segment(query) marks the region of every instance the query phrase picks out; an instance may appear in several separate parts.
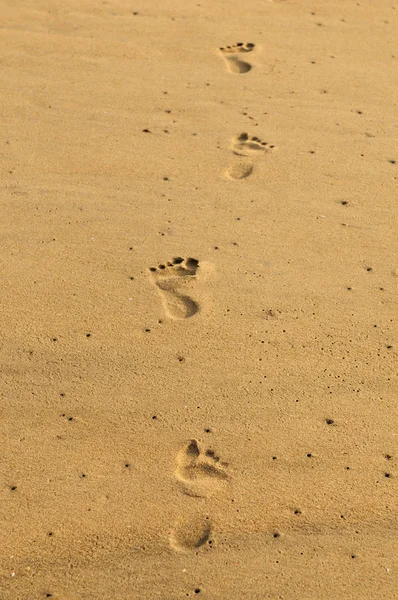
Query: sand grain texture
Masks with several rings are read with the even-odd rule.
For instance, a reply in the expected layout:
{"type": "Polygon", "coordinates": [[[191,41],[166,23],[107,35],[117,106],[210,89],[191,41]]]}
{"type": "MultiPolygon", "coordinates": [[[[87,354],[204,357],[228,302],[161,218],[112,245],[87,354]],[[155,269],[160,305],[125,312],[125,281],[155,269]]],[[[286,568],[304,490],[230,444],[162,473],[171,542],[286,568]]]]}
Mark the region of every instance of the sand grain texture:
{"type": "Polygon", "coordinates": [[[398,586],[398,543],[397,234],[398,118],[397,114],[398,7],[393,0],[199,2],[91,1],[1,0],[1,207],[0,600],[175,600],[194,596],[211,600],[396,599],[398,586]]]}

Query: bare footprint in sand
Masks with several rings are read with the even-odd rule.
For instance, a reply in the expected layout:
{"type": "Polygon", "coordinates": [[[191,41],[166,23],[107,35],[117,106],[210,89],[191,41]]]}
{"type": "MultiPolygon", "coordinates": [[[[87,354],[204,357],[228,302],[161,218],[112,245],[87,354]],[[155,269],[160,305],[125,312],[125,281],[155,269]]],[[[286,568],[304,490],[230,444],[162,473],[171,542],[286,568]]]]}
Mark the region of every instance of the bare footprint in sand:
{"type": "Polygon", "coordinates": [[[252,69],[252,65],[249,63],[241,59],[242,54],[251,52],[255,49],[255,44],[251,43],[245,43],[239,42],[231,46],[221,47],[220,46],[219,50],[223,56],[226,61],[227,67],[230,72],[239,74],[246,73],[252,69]]]}
{"type": "Polygon", "coordinates": [[[230,178],[236,180],[247,178],[253,171],[257,159],[265,153],[274,148],[274,145],[270,145],[255,136],[251,137],[245,132],[233,137],[232,146],[233,155],[234,154],[242,158],[235,160],[228,168],[225,173],[230,178]]]}
{"type": "MultiPolygon", "coordinates": [[[[228,464],[220,460],[214,451],[209,449],[201,449],[197,440],[192,439],[181,449],[176,458],[176,468],[174,474],[182,490],[186,495],[198,498],[206,498],[214,494],[225,484],[229,477],[226,471],[228,464]]],[[[187,512],[177,520],[171,532],[170,543],[173,549],[181,552],[198,551],[206,545],[211,548],[213,543],[212,536],[212,523],[209,516],[200,513],[196,512],[187,512]]]]}
{"type": "Polygon", "coordinates": [[[227,463],[221,462],[219,457],[212,450],[208,449],[204,451],[200,449],[198,442],[193,439],[178,453],[176,461],[177,465],[175,472],[175,476],[184,493],[190,496],[199,497],[206,497],[210,496],[218,490],[229,478],[226,471],[227,463]]]}
{"type": "Polygon", "coordinates": [[[165,311],[168,316],[174,319],[185,319],[193,316],[199,311],[200,305],[190,297],[190,289],[196,279],[199,268],[199,260],[192,258],[188,258],[176,257],[171,261],[149,269],[151,273],[153,280],[161,296],[165,311]]]}

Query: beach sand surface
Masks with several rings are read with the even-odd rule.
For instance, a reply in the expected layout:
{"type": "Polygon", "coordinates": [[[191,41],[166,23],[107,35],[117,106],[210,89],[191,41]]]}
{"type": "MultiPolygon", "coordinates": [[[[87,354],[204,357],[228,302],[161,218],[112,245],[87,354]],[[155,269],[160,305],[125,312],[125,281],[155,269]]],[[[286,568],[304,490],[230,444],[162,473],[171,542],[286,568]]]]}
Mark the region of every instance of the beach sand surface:
{"type": "Polygon", "coordinates": [[[0,393],[0,600],[176,600],[195,597],[211,600],[369,600],[398,598],[398,447],[397,324],[398,246],[397,241],[398,113],[397,109],[398,5],[394,0],[181,1],[111,0],[107,1],[1,0],[1,184],[0,393]]]}

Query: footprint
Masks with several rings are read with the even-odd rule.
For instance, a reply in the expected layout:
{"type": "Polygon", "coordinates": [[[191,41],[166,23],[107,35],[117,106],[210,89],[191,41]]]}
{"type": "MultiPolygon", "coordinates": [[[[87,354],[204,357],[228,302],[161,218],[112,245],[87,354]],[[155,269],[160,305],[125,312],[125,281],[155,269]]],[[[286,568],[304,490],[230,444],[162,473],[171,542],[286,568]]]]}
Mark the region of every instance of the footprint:
{"type": "Polygon", "coordinates": [[[165,264],[161,264],[157,267],[151,267],[149,270],[160,294],[167,315],[174,319],[185,319],[194,316],[200,309],[199,304],[193,300],[187,292],[196,280],[199,267],[199,260],[192,258],[187,258],[177,257],[165,264]]]}
{"type": "Polygon", "coordinates": [[[208,449],[204,451],[200,449],[198,442],[193,439],[177,454],[177,466],[175,475],[185,494],[196,497],[208,497],[218,490],[228,479],[228,475],[225,469],[228,465],[224,462],[221,462],[219,457],[212,450],[208,449]]]}
{"type": "Polygon", "coordinates": [[[175,550],[182,551],[193,551],[197,550],[203,546],[208,542],[211,544],[210,538],[212,531],[212,527],[211,522],[208,516],[204,516],[195,514],[191,515],[185,516],[177,521],[171,533],[170,540],[171,545],[175,550]]]}
{"type": "Polygon", "coordinates": [[[252,69],[252,65],[245,61],[241,60],[241,54],[251,52],[255,48],[255,44],[251,43],[245,43],[239,42],[232,46],[220,47],[219,49],[227,63],[227,67],[230,72],[239,74],[246,73],[252,69]]]}
{"type": "MultiPolygon", "coordinates": [[[[218,490],[229,478],[226,469],[229,465],[221,460],[214,451],[209,449],[201,449],[197,440],[192,439],[181,449],[176,458],[176,469],[174,474],[182,490],[186,495],[198,498],[208,497],[218,490]]],[[[212,537],[212,523],[209,516],[196,512],[186,513],[176,523],[171,533],[170,540],[171,547],[175,550],[184,552],[191,551],[197,551],[207,543],[210,549],[213,543],[212,537]]]]}
{"type": "Polygon", "coordinates": [[[232,145],[233,154],[243,158],[233,162],[228,168],[225,173],[229,178],[237,180],[246,178],[253,172],[255,161],[254,160],[275,147],[267,143],[254,136],[250,137],[245,131],[233,138],[232,145]]]}

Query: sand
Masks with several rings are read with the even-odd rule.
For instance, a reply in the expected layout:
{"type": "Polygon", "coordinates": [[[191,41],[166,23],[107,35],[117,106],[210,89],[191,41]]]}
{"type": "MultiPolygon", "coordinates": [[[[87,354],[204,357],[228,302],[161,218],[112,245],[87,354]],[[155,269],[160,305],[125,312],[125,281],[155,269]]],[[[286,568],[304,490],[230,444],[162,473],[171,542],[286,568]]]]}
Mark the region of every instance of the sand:
{"type": "Polygon", "coordinates": [[[397,111],[398,7],[394,0],[162,1],[25,0],[1,0],[1,209],[0,600],[173,600],[197,597],[209,600],[276,599],[397,599],[398,565],[397,244],[398,115],[397,111]]]}

